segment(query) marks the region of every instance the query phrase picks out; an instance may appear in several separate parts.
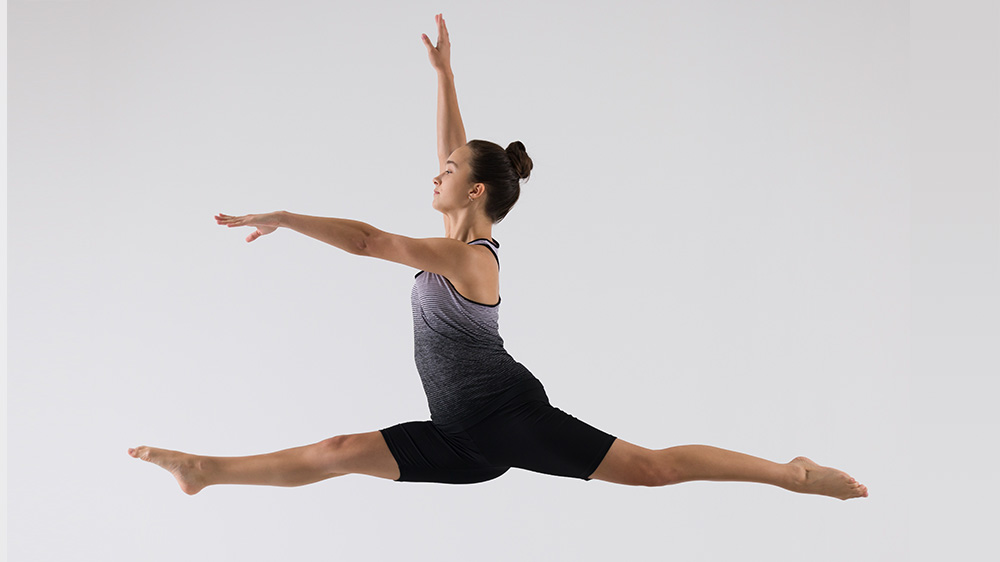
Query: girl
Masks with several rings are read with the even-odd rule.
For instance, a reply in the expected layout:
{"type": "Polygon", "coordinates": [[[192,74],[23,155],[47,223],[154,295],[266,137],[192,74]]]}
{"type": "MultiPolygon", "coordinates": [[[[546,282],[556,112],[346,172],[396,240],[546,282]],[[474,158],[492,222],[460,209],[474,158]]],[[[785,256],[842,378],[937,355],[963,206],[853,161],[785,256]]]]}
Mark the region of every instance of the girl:
{"type": "Polygon", "coordinates": [[[868,496],[867,488],[845,473],[799,456],[785,465],[706,445],[687,445],[655,450],[635,445],[597,429],[551,405],[540,381],[505,351],[498,329],[500,244],[492,237],[492,226],[503,219],[520,196],[520,180],[528,178],[533,164],[521,142],[515,141],[505,148],[484,140],[467,141],[458,106],[450,60],[450,41],[445,22],[439,13],[437,46],[421,35],[438,79],[437,138],[440,172],[433,180],[432,207],[444,216],[444,238],[416,239],[386,232],[359,221],[277,212],[236,217],[223,214],[216,215],[218,225],[255,227],[247,243],[284,227],[320,240],[353,254],[392,261],[418,269],[412,291],[416,365],[427,396],[432,420],[407,422],[373,432],[338,436],[310,445],[249,457],[207,457],[142,446],[128,451],[131,456],[159,465],[173,474],[184,493],[193,494],[212,484],[299,486],[347,474],[364,474],[399,481],[474,483],[494,479],[513,467],[560,476],[600,480],[627,485],[660,486],[696,480],[760,482],[794,491],[845,499],[868,496]]]}

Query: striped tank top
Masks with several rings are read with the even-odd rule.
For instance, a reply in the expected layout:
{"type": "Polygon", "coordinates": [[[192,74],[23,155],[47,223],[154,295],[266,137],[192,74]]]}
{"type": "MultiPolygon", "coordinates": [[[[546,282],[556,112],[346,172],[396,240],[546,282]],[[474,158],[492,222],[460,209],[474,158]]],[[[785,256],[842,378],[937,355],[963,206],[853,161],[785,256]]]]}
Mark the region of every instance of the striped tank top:
{"type": "MultiPolygon", "coordinates": [[[[414,327],[414,351],[416,366],[424,388],[433,423],[465,429],[480,420],[512,397],[539,386],[540,382],[522,365],[513,359],[506,351],[498,327],[499,300],[495,305],[478,303],[461,296],[447,278],[435,273],[421,271],[416,274],[411,296],[414,327]]],[[[492,251],[499,267],[498,242],[478,238],[468,244],[484,245],[492,251]]]]}

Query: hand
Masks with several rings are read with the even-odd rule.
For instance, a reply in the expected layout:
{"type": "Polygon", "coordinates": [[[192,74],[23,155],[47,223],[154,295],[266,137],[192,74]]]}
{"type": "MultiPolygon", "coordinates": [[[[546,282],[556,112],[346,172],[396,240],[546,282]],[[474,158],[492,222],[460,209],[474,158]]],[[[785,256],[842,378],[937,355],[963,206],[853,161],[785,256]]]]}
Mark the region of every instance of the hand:
{"type": "Polygon", "coordinates": [[[218,224],[230,227],[245,226],[250,226],[257,227],[257,230],[249,235],[246,239],[248,243],[253,241],[262,236],[274,232],[280,225],[280,218],[278,213],[271,213],[251,215],[246,215],[238,217],[231,216],[219,213],[215,218],[218,224]]]}
{"type": "Polygon", "coordinates": [[[450,72],[450,46],[449,35],[442,14],[434,16],[438,26],[438,39],[436,47],[432,46],[429,39],[426,34],[422,34],[422,39],[427,49],[431,64],[438,72],[450,72]]]}

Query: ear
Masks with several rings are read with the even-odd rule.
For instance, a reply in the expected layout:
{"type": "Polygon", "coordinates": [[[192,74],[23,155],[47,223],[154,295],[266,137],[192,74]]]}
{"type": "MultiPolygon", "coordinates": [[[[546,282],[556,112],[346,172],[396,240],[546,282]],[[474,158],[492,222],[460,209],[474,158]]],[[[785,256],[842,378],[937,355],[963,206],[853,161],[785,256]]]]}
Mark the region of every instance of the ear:
{"type": "Polygon", "coordinates": [[[481,183],[475,183],[470,191],[470,195],[472,195],[477,198],[485,195],[486,191],[485,184],[481,183]]]}

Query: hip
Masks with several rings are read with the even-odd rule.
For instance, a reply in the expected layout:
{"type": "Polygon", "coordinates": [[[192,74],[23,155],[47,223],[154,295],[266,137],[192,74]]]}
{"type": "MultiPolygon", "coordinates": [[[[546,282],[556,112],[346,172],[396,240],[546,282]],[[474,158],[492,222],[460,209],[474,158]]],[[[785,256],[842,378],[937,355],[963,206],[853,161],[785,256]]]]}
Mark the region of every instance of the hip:
{"type": "Polygon", "coordinates": [[[548,404],[548,398],[543,385],[535,376],[530,376],[513,384],[474,410],[455,419],[435,420],[432,416],[432,422],[444,432],[460,432],[477,424],[500,410],[519,404],[527,402],[539,401],[548,404]]]}

